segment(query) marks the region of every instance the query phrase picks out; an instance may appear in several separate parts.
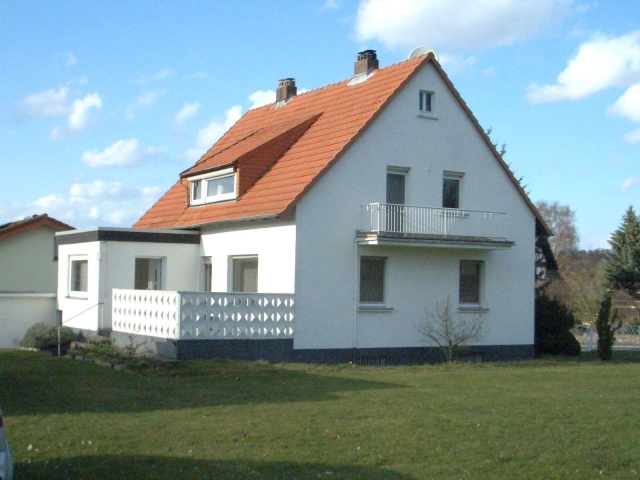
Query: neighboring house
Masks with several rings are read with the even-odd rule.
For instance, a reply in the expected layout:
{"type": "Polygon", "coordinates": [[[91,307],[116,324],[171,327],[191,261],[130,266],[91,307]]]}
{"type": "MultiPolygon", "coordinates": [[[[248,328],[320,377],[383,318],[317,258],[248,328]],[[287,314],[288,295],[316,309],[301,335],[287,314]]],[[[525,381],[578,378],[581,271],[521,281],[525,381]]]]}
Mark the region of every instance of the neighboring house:
{"type": "Polygon", "coordinates": [[[322,362],[400,363],[433,361],[442,357],[414,328],[436,303],[451,298],[456,316],[484,315],[488,329],[482,344],[473,345],[474,354],[486,360],[531,358],[533,354],[536,240],[551,232],[431,52],[379,70],[374,50],[359,53],[353,78],[298,95],[293,78],[278,82],[276,103],[249,111],[192,167],[181,173],[175,185],[130,229],[97,229],[60,234],[59,306],[65,322],[78,329],[111,329],[117,339],[130,334],[143,335],[160,351],[181,358],[220,356],[322,362]]]}
{"type": "Polygon", "coordinates": [[[72,230],[71,226],[49,217],[45,213],[0,226],[0,348],[10,348],[15,346],[15,341],[22,339],[28,328],[38,322],[56,324],[57,260],[54,243],[56,232],[72,230]]]}

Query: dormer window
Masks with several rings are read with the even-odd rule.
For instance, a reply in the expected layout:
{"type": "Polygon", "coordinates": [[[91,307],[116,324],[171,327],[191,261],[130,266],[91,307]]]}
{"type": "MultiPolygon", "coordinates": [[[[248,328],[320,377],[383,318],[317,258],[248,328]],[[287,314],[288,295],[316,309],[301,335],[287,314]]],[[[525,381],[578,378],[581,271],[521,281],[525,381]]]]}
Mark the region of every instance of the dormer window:
{"type": "Polygon", "coordinates": [[[218,202],[236,199],[236,175],[233,169],[231,168],[189,178],[191,195],[191,205],[198,205],[218,202]]]}

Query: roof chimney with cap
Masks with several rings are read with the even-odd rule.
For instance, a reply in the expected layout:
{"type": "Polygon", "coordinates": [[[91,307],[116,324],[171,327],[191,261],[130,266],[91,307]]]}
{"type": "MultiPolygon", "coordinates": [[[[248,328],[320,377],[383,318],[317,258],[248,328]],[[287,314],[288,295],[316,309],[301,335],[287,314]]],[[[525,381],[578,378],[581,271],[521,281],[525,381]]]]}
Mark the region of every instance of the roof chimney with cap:
{"type": "Polygon", "coordinates": [[[297,94],[297,88],[295,84],[295,79],[291,78],[287,78],[278,81],[278,84],[276,92],[276,107],[282,106],[285,104],[293,97],[297,94]]]}
{"type": "Polygon", "coordinates": [[[354,67],[354,76],[362,75],[366,75],[375,70],[379,68],[379,62],[375,50],[366,50],[358,53],[357,60],[354,67]]]}

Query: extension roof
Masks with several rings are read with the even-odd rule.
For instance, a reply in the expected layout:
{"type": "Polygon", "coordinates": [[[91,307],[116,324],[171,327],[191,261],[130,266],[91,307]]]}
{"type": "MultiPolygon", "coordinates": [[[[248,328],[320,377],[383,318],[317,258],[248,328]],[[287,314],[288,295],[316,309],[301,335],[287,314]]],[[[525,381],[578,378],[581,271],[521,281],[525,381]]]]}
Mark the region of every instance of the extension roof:
{"type": "Polygon", "coordinates": [[[133,228],[189,228],[223,221],[287,216],[303,196],[348,149],[422,67],[431,62],[442,77],[536,217],[536,235],[551,235],[549,229],[532,203],[432,54],[411,59],[378,70],[364,82],[348,86],[350,79],[292,97],[284,106],[275,109],[272,104],[248,111],[192,168],[183,172],[174,186],[134,224],[133,228]],[[232,201],[189,207],[189,177],[231,167],[235,168],[238,176],[237,200],[232,201]]]}
{"type": "Polygon", "coordinates": [[[4,240],[13,236],[18,235],[33,229],[44,226],[52,229],[57,232],[61,231],[74,230],[74,227],[68,225],[55,219],[50,217],[46,214],[40,215],[33,215],[22,220],[5,224],[0,226],[0,241],[4,240]]]}

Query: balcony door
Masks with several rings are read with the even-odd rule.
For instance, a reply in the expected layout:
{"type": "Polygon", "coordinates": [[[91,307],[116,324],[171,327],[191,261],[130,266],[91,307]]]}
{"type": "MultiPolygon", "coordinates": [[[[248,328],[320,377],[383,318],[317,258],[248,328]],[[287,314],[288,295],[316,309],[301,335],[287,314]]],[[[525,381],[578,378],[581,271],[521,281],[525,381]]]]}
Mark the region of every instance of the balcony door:
{"type": "Polygon", "coordinates": [[[387,171],[386,199],[386,231],[404,233],[405,213],[406,183],[406,173],[402,172],[395,172],[387,171]]]}

